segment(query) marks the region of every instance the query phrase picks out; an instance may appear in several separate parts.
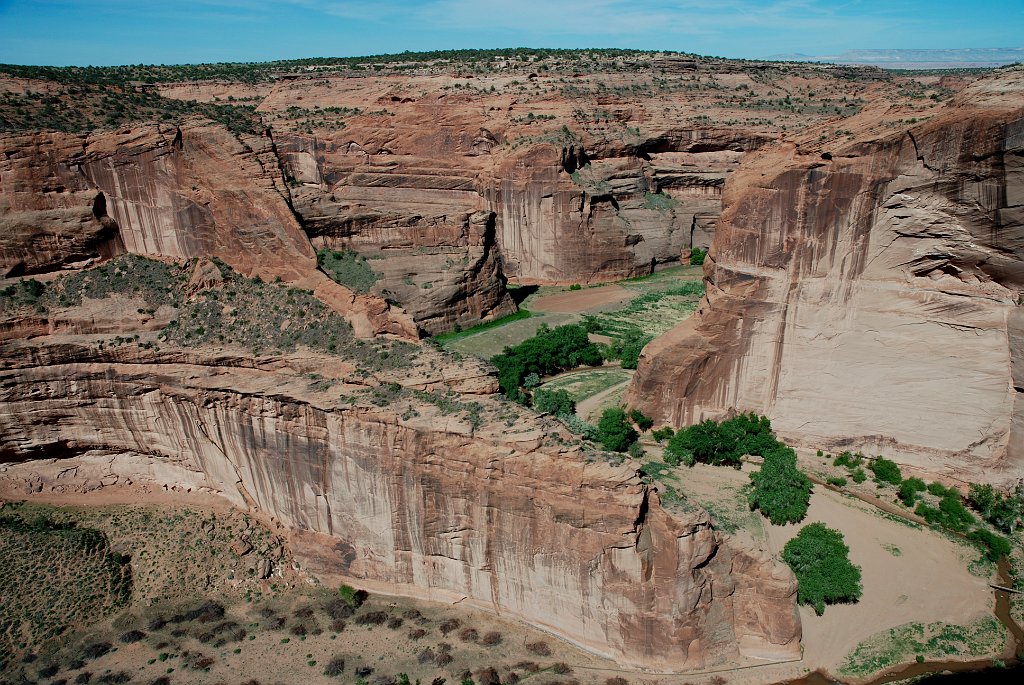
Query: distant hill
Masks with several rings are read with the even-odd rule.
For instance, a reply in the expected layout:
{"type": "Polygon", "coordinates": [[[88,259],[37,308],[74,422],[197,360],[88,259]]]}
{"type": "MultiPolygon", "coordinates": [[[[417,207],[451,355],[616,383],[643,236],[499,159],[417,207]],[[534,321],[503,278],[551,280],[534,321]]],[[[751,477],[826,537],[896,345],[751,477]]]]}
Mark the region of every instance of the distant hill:
{"type": "Polygon", "coordinates": [[[1024,48],[973,48],[969,49],[930,49],[912,50],[902,49],[880,50],[851,50],[835,55],[810,56],[798,53],[771,55],[767,59],[783,61],[795,61],[828,62],[853,65],[869,65],[893,69],[987,68],[996,67],[1018,62],[1024,62],[1024,48]]]}

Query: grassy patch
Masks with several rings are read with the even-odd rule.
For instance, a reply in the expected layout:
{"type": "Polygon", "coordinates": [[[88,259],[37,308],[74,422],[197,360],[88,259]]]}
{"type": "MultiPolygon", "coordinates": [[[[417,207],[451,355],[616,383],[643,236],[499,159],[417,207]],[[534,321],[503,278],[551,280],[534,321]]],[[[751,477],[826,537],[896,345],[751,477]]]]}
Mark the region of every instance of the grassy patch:
{"type": "Polygon", "coordinates": [[[656,336],[665,332],[689,316],[696,308],[704,292],[704,284],[700,281],[689,281],[664,289],[654,289],[638,296],[616,311],[606,312],[585,317],[589,329],[597,333],[622,338],[632,332],[638,331],[645,335],[656,336]]]}
{"type": "Polygon", "coordinates": [[[495,320],[482,323],[461,331],[455,331],[435,336],[434,337],[439,343],[444,344],[464,339],[482,332],[503,326],[512,322],[526,319],[533,315],[527,309],[521,308],[516,312],[495,320]]]}
{"type": "Polygon", "coordinates": [[[589,369],[563,375],[541,386],[544,390],[564,390],[568,392],[573,401],[577,402],[593,396],[609,388],[625,382],[630,378],[630,374],[624,369],[611,367],[613,368],[589,369]]]}
{"type": "Polygon", "coordinates": [[[856,647],[847,657],[839,672],[847,676],[864,677],[893,666],[913,661],[919,655],[926,659],[943,659],[953,656],[965,658],[978,658],[993,655],[1003,648],[1006,638],[1005,629],[994,617],[987,616],[966,626],[953,625],[940,622],[930,624],[910,623],[875,634],[856,647]]]}

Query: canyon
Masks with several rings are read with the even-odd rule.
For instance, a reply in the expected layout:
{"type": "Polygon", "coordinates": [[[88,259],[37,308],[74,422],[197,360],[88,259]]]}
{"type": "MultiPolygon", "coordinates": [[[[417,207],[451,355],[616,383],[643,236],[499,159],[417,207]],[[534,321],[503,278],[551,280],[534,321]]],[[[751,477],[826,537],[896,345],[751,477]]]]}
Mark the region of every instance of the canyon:
{"type": "Polygon", "coordinates": [[[721,531],[700,506],[672,504],[638,462],[598,451],[557,421],[504,399],[490,365],[446,352],[421,338],[500,319],[518,310],[511,286],[593,284],[650,274],[704,248],[706,295],[694,316],[646,346],[624,401],[673,428],[746,410],[767,414],[783,439],[799,448],[882,452],[923,474],[1006,484],[1024,476],[1024,232],[1021,225],[1024,71],[1010,68],[991,75],[891,75],[876,69],[731,61],[682,55],[584,53],[569,55],[273,66],[238,78],[159,78],[113,86],[67,74],[7,73],[0,81],[0,269],[7,278],[0,333],[0,497],[79,497],[103,491],[213,494],[280,527],[304,570],[378,591],[470,605],[533,624],[630,668],[677,671],[800,660],[802,631],[795,576],[777,557],[721,531]],[[368,287],[328,276],[323,257],[352,255],[368,287]],[[108,88],[135,109],[108,124],[91,123],[108,88]],[[81,114],[60,131],[18,117],[43,115],[56,101],[81,114]],[[277,349],[238,343],[236,326],[290,342],[277,349]],[[237,315],[241,297],[268,298],[266,317],[237,315]],[[147,282],[154,264],[182,270],[180,280],[147,282]],[[327,322],[303,339],[297,331],[315,314],[327,322]],[[17,300],[31,282],[42,283],[43,296],[17,300]]]}

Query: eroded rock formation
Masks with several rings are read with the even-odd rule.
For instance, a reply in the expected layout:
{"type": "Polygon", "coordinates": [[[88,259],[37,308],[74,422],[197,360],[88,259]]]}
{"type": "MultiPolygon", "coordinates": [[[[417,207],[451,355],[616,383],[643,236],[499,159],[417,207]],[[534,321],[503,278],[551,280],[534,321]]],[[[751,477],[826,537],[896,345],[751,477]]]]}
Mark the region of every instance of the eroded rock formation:
{"type": "MultiPolygon", "coordinates": [[[[563,431],[520,413],[513,429],[491,418],[511,408],[480,395],[484,423],[478,429],[423,402],[401,420],[394,412],[370,406],[339,407],[336,392],[315,391],[287,360],[223,372],[230,359],[193,352],[147,352],[131,346],[104,353],[76,342],[46,347],[9,343],[0,375],[0,488],[8,492],[71,491],[118,483],[208,489],[239,505],[269,513],[294,533],[294,550],[307,569],[359,579],[371,587],[437,599],[461,599],[530,622],[628,665],[670,669],[698,668],[743,655],[771,659],[798,658],[800,632],[793,575],[783,564],[734,546],[713,531],[704,511],[674,516],[661,508],[657,492],[637,478],[637,465],[588,460],[578,448],[555,448],[548,438],[563,431]],[[118,456],[98,458],[95,449],[118,456]]],[[[426,388],[435,382],[426,377],[407,381],[426,388]]]]}
{"type": "Polygon", "coordinates": [[[722,217],[705,270],[708,294],[697,315],[647,347],[627,399],[662,421],[684,424],[736,410],[766,413],[784,438],[810,448],[861,449],[870,454],[884,453],[933,473],[948,473],[973,480],[1009,481],[1024,475],[1024,327],[1024,226],[1021,207],[1024,201],[1024,75],[1016,70],[968,88],[930,122],[880,138],[861,138],[832,150],[811,143],[778,147],[752,160],[729,180],[722,217]]]}
{"type": "Polygon", "coordinates": [[[271,280],[277,278],[317,291],[319,296],[351,319],[362,336],[385,332],[416,338],[416,326],[404,313],[392,310],[382,298],[356,295],[317,270],[314,252],[291,209],[280,166],[270,136],[233,135],[219,126],[199,124],[178,128],[152,124],[118,132],[74,135],[50,133],[0,136],[4,165],[0,170],[0,241],[0,269],[8,273],[45,272],[125,252],[177,258],[218,257],[244,274],[271,280]]]}

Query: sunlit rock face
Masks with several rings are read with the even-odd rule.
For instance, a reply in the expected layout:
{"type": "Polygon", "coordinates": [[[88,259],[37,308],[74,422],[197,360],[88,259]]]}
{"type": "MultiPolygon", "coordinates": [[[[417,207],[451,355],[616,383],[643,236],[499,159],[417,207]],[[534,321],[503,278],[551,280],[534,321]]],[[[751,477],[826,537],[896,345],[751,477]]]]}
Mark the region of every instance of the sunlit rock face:
{"type": "Polygon", "coordinates": [[[948,473],[974,480],[1010,481],[1024,475],[1024,210],[1024,85],[1019,71],[969,87],[930,122],[880,138],[855,140],[836,150],[781,145],[747,163],[727,184],[724,210],[705,270],[708,294],[697,315],[646,347],[627,399],[662,421],[684,424],[737,411],[765,412],[785,439],[810,448],[880,452],[936,473],[948,473]]]}
{"type": "MultiPolygon", "coordinates": [[[[372,589],[443,600],[458,599],[544,627],[565,638],[630,665],[666,669],[695,669],[743,655],[779,659],[799,656],[800,625],[795,606],[796,581],[784,564],[734,545],[712,529],[705,511],[674,515],[661,508],[657,492],[637,477],[637,465],[589,461],[580,450],[551,447],[546,428],[525,414],[510,432],[504,422],[472,428],[423,405],[415,418],[402,418],[385,408],[339,408],[333,396],[309,394],[309,381],[280,364],[246,366],[242,360],[196,353],[119,350],[104,354],[73,344],[37,346],[8,343],[0,383],[0,488],[6,494],[73,493],[120,485],[209,491],[274,519],[291,532],[294,551],[309,571],[351,578],[372,589]]],[[[466,389],[486,391],[486,385],[441,369],[466,389]]],[[[487,395],[474,395],[487,412],[497,407],[487,395]]]]}

